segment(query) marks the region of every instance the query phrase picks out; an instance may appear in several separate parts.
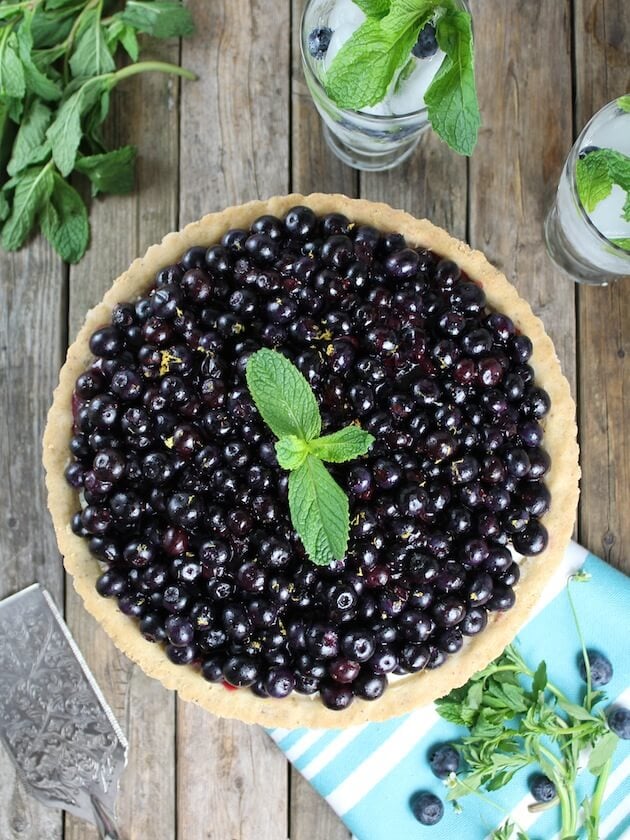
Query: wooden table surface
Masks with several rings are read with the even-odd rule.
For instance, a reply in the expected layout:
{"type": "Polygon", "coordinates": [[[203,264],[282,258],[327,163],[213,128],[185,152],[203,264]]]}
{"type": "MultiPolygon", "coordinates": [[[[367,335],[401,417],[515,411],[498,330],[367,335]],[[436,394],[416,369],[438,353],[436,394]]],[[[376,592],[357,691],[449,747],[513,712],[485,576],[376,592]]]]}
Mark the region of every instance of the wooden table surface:
{"type": "MultiPolygon", "coordinates": [[[[0,253],[0,367],[2,384],[0,598],[39,579],[64,607],[71,630],[130,740],[129,761],[119,799],[120,822],[127,840],[342,840],[350,835],[260,729],[217,719],[163,689],[122,656],[86,612],[64,576],[45,502],[39,450],[45,416],[63,356],[85,313],[129,262],[165,233],[228,204],[290,191],[333,191],[383,201],[428,218],[486,252],[531,303],[552,336],[578,404],[583,480],[577,536],[588,548],[630,572],[630,458],[623,397],[628,404],[628,368],[625,357],[630,325],[630,288],[626,280],[605,288],[578,287],[554,270],[542,246],[541,223],[573,139],[589,117],[605,103],[630,90],[630,32],[626,0],[472,0],[476,37],[477,77],[484,126],[471,161],[459,158],[428,132],[410,161],[386,174],[359,174],[339,163],[327,149],[300,68],[298,32],[302,0],[194,0],[188,3],[197,23],[197,35],[182,42],[151,46],[150,54],[192,68],[200,77],[194,84],[156,75],[132,78],[114,94],[113,140],[140,146],[137,188],[133,195],[94,201],[91,213],[93,236],[90,250],[78,267],[65,267],[41,238],[17,254],[0,253]]],[[[19,785],[4,753],[0,750],[0,839],[85,840],[97,837],[93,828],[36,804],[19,785]]]]}

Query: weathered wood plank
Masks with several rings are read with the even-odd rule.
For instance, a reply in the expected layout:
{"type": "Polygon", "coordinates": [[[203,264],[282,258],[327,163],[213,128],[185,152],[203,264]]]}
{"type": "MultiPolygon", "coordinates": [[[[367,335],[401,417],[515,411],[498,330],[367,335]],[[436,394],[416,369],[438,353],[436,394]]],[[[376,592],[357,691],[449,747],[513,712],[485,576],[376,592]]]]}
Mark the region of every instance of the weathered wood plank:
{"type": "Polygon", "coordinates": [[[565,155],[571,144],[571,109],[570,0],[531,0],[509,3],[495,1],[474,5],[477,74],[483,123],[479,144],[470,162],[470,241],[504,271],[542,319],[554,342],[565,374],[575,389],[575,329],[574,290],[572,284],[553,268],[546,254],[542,238],[542,223],[545,210],[552,199],[565,155]]]}
{"type": "MultiPolygon", "coordinates": [[[[189,2],[199,34],[183,43],[182,63],[199,73],[200,80],[183,89],[181,116],[180,213],[181,224],[233,203],[288,191],[289,129],[289,56],[288,27],[272,23],[289,20],[289,0],[216,0],[212,3],[189,2]]],[[[179,702],[177,720],[177,799],[178,837],[190,840],[287,840],[287,775],[285,759],[262,730],[236,722],[218,720],[195,706],[179,702]]]]}
{"type": "Polygon", "coordinates": [[[350,840],[351,834],[329,805],[304,778],[299,772],[292,768],[291,775],[290,820],[290,840],[350,840]]]}
{"type": "Polygon", "coordinates": [[[459,238],[466,239],[467,181],[467,161],[453,152],[429,129],[422,135],[419,145],[410,158],[398,167],[381,173],[360,173],[361,196],[370,200],[383,201],[397,208],[401,208],[419,218],[427,218],[459,238]]]}
{"type": "MultiPolygon", "coordinates": [[[[581,286],[578,290],[579,336],[579,392],[581,397],[579,415],[583,470],[580,533],[582,542],[608,561],[630,572],[630,522],[626,513],[630,507],[630,443],[628,431],[628,405],[630,389],[630,372],[626,357],[630,335],[630,298],[626,281],[620,281],[606,288],[581,286]]],[[[607,102],[630,91],[630,27],[625,0],[576,0],[574,33],[575,45],[576,88],[575,127],[577,134],[592,115],[607,102]]]]}
{"type": "MultiPolygon", "coordinates": [[[[46,415],[64,348],[66,312],[66,282],[64,266],[44,240],[38,237],[17,254],[0,253],[0,385],[3,407],[0,416],[0,506],[2,517],[0,532],[0,599],[38,580],[47,587],[58,604],[63,604],[63,572],[46,506],[41,457],[41,441],[46,415]]],[[[0,837],[7,840],[28,840],[34,836],[58,840],[63,835],[61,814],[43,806],[24,791],[4,750],[0,747],[0,837]]]]}
{"type": "MultiPolygon", "coordinates": [[[[116,276],[150,244],[157,241],[177,224],[178,120],[178,80],[160,75],[135,77],[115,92],[111,121],[112,143],[133,143],[140,147],[136,187],[132,195],[124,197],[113,196],[94,202],[91,213],[92,245],[83,261],[71,270],[69,331],[71,340],[81,323],[88,308],[97,302],[116,276]]],[[[175,697],[144,674],[117,650],[85,610],[70,586],[67,595],[67,616],[72,632],[129,739],[129,763],[122,780],[118,804],[120,827],[126,837],[150,837],[170,839],[175,836],[175,697]]],[[[97,836],[94,827],[67,816],[65,840],[91,840],[97,836]]],[[[152,47],[150,56],[177,63],[180,49],[177,43],[152,47]]]]}

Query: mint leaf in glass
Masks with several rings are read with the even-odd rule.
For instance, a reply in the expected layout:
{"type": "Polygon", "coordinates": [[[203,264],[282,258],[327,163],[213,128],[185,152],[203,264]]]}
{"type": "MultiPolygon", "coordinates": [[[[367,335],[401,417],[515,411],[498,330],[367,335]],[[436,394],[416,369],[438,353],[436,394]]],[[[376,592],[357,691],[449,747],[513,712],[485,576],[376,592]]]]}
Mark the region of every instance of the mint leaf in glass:
{"type": "Polygon", "coordinates": [[[630,112],[630,94],[621,97],[617,99],[617,104],[620,109],[625,112],[630,112]]]}
{"type": "Polygon", "coordinates": [[[598,148],[581,154],[576,165],[576,184],[579,197],[587,213],[591,213],[599,203],[610,195],[613,185],[617,185],[627,193],[626,200],[622,210],[622,216],[625,221],[630,221],[630,157],[611,149],[603,148],[598,148]]]}
{"type": "Polygon", "coordinates": [[[476,144],[481,121],[474,74],[474,53],[471,16],[465,12],[452,11],[440,18],[436,28],[436,35],[439,46],[446,53],[446,57],[425,94],[425,98],[432,127],[451,148],[462,155],[471,155],[476,144]]]}
{"type": "Polygon", "coordinates": [[[387,14],[390,8],[390,0],[353,0],[354,3],[363,11],[366,16],[377,17],[381,17],[387,14]]]}
{"type": "Polygon", "coordinates": [[[348,498],[318,458],[309,454],[299,468],[289,474],[289,505],[292,522],[298,533],[311,560],[318,565],[325,565],[336,559],[342,559],[346,553],[349,535],[349,507],[348,498]]]}

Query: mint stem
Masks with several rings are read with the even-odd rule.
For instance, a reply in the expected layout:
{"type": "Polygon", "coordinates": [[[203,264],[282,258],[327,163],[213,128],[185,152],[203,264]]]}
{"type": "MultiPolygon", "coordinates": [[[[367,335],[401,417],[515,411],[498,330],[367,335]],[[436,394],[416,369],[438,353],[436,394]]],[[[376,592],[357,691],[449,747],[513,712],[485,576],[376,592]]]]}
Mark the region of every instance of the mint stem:
{"type": "Polygon", "coordinates": [[[159,72],[177,75],[189,80],[195,80],[199,77],[191,71],[176,65],[165,62],[155,61],[144,61],[124,67],[112,74],[115,83],[125,78],[130,77],[145,72],[159,72]]]}

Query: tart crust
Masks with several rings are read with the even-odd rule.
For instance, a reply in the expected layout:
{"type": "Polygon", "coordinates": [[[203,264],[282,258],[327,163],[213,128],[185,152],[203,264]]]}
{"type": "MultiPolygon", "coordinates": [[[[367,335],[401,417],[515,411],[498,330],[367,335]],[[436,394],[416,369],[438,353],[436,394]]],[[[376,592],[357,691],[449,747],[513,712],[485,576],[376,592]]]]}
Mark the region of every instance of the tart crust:
{"type": "Polygon", "coordinates": [[[502,273],[492,266],[483,255],[431,223],[385,205],[334,194],[291,195],[241,205],[207,215],[177,232],[169,233],[119,276],[98,305],[89,311],[76,339],[69,348],[49,414],[43,440],[43,454],[49,505],[63,562],[88,612],[99,622],[118,648],[152,677],[160,680],[167,689],[177,690],[182,699],[196,703],[216,715],[266,726],[340,728],[397,717],[447,694],[499,655],[522,627],[562,559],[572,531],[578,498],[579,467],[575,407],[552,342],[540,321],[502,273]],[[461,651],[448,657],[443,666],[392,682],[380,700],[371,703],[357,698],[346,710],[336,712],[325,708],[318,698],[295,693],[282,700],[262,699],[247,690],[228,691],[220,684],[207,683],[195,667],[173,665],[160,646],[145,641],[134,622],[118,610],[116,600],[102,598],[94,588],[101,569],[82,538],[73,534],[69,522],[79,505],[77,493],[65,481],[64,470],[69,460],[69,442],[72,426],[71,398],[75,380],[93,359],[88,343],[91,332],[109,321],[115,303],[135,299],[147,290],[159,268],[177,261],[189,246],[215,244],[229,227],[247,228],[259,216],[266,213],[282,216],[294,205],[308,205],[317,215],[339,211],[358,224],[370,224],[382,231],[401,232],[410,244],[429,248],[454,261],[485,290],[488,305],[510,316],[519,330],[530,336],[534,348],[530,363],[535,371],[537,384],[548,390],[552,407],[545,420],[545,446],[552,460],[545,480],[552,497],[552,507],[542,520],[549,532],[549,546],[540,556],[522,559],[515,606],[507,612],[489,613],[488,625],[480,634],[467,639],[461,651]]]}

